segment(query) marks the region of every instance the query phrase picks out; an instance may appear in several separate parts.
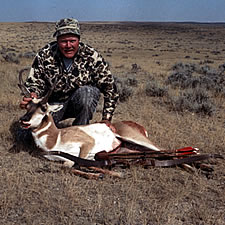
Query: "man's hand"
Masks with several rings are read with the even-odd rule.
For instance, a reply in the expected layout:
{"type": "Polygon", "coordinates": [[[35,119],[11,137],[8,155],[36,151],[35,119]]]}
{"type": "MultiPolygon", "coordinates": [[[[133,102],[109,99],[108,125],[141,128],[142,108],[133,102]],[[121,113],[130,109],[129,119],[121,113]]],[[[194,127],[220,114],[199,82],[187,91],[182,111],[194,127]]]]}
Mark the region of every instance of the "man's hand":
{"type": "Polygon", "coordinates": [[[28,104],[33,98],[37,98],[37,94],[33,92],[31,92],[30,95],[30,97],[25,97],[25,95],[20,103],[20,108],[22,109],[26,109],[28,104]]]}
{"type": "Polygon", "coordinates": [[[99,122],[101,123],[105,123],[112,131],[112,132],[116,133],[116,129],[112,124],[110,121],[106,120],[102,120],[102,121],[99,122]]]}

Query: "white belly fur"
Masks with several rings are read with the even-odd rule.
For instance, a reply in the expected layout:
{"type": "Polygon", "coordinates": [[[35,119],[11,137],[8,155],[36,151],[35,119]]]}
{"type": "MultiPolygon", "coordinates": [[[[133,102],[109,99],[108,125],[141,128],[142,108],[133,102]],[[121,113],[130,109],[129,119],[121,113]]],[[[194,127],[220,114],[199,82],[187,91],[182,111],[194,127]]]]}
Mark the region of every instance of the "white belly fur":
{"type": "Polygon", "coordinates": [[[81,127],[80,129],[82,130],[93,138],[94,138],[95,142],[95,144],[94,146],[86,158],[92,160],[94,159],[95,154],[99,152],[104,150],[107,152],[111,151],[120,144],[120,142],[115,136],[115,135],[107,125],[103,123],[96,123],[90,125],[81,127]]]}
{"type": "MultiPolygon", "coordinates": [[[[49,135],[43,135],[42,137],[38,138],[37,139],[37,135],[33,134],[34,139],[37,146],[41,148],[43,150],[48,152],[53,151],[59,151],[67,153],[72,155],[78,157],[80,152],[81,143],[75,142],[73,142],[61,143],[61,137],[60,133],[59,133],[56,144],[55,145],[53,148],[49,149],[46,146],[47,136],[49,135]]],[[[49,155],[44,156],[44,157],[50,160],[57,161],[71,161],[69,160],[59,156],[49,155]]]]}
{"type": "MultiPolygon", "coordinates": [[[[86,159],[94,160],[94,158],[95,154],[99,152],[104,150],[108,152],[112,150],[120,144],[120,142],[116,137],[115,135],[107,125],[103,123],[95,123],[97,124],[93,124],[86,126],[81,126],[80,129],[86,133],[94,139],[95,143],[93,147],[90,151],[86,159]]],[[[60,133],[59,133],[56,144],[55,145],[52,149],[47,149],[46,146],[47,135],[43,135],[42,137],[38,139],[37,135],[33,134],[33,136],[37,145],[37,146],[46,151],[59,151],[63,152],[79,157],[80,151],[82,144],[83,143],[75,142],[71,142],[63,143],[63,145],[61,141],[61,137],[60,133]]],[[[71,161],[69,160],[59,156],[50,155],[46,155],[45,157],[50,160],[57,161],[71,161]]]]}

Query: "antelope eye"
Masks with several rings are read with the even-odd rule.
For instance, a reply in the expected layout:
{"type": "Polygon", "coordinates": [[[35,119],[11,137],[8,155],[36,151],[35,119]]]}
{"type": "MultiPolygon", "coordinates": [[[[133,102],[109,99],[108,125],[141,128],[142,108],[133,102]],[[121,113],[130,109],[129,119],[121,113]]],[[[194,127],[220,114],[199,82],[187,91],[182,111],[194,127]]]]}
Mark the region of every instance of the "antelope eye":
{"type": "Polygon", "coordinates": [[[45,105],[43,105],[39,108],[44,112],[46,112],[47,108],[45,105]]]}

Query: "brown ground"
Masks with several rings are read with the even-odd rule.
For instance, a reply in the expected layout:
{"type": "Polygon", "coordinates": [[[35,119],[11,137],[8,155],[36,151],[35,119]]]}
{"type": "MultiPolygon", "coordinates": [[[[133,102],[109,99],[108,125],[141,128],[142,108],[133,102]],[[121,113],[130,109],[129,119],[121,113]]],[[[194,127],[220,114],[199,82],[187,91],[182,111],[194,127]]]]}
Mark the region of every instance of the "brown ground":
{"type": "MultiPolygon", "coordinates": [[[[1,143],[0,148],[0,220],[3,225],[14,224],[121,224],[225,224],[225,166],[223,160],[209,160],[214,167],[214,171],[208,178],[198,170],[193,174],[178,168],[151,168],[147,169],[134,167],[127,169],[121,169],[125,175],[125,179],[113,179],[107,176],[102,180],[88,180],[73,175],[66,171],[62,170],[58,164],[35,157],[22,149],[18,154],[9,152],[12,142],[12,138],[9,128],[13,121],[18,119],[23,113],[18,106],[21,96],[17,87],[18,71],[22,68],[31,64],[33,55],[28,52],[34,53],[46,43],[52,39],[54,25],[50,23],[1,23],[0,56],[1,95],[0,100],[0,119],[1,123],[0,134],[1,143]]],[[[202,116],[189,112],[180,113],[169,110],[160,98],[148,97],[145,93],[145,86],[151,76],[162,85],[171,72],[173,65],[178,62],[201,64],[207,64],[216,69],[224,63],[225,43],[225,25],[221,24],[150,23],[81,23],[82,40],[98,49],[110,64],[112,73],[121,78],[128,78],[135,75],[138,85],[133,88],[134,93],[127,101],[119,104],[113,120],[133,120],[144,125],[147,129],[153,142],[168,149],[190,146],[198,147],[204,153],[220,153],[225,155],[225,104],[224,97],[219,96],[215,97],[216,111],[213,116],[202,116]],[[132,71],[132,64],[137,64],[138,69],[134,75],[132,71]]],[[[96,116],[95,120],[100,120],[100,109],[96,116]]]]}

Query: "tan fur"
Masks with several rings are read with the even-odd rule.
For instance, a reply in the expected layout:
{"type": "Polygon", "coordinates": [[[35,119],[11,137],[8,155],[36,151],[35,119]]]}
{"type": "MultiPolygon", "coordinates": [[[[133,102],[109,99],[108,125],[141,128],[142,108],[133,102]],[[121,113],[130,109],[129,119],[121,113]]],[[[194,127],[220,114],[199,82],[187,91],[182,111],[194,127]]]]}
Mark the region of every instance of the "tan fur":
{"type": "Polygon", "coordinates": [[[146,138],[148,135],[146,129],[141,125],[133,121],[121,121],[116,123],[119,125],[116,125],[120,127],[126,125],[127,125],[126,127],[128,126],[137,132],[145,136],[146,138]]]}
{"type": "Polygon", "coordinates": [[[40,127],[37,129],[33,131],[36,132],[41,129],[48,125],[49,123],[50,122],[51,122],[51,126],[48,129],[48,130],[41,132],[38,136],[38,138],[40,138],[45,135],[49,135],[47,136],[46,147],[47,149],[51,149],[55,146],[59,133],[59,131],[55,125],[55,124],[52,117],[50,116],[49,115],[48,120],[42,122],[40,127]]]}
{"type": "Polygon", "coordinates": [[[47,135],[46,146],[47,149],[52,149],[55,145],[57,141],[58,135],[61,135],[61,142],[62,144],[68,142],[74,142],[81,143],[81,146],[80,153],[79,157],[84,158],[86,158],[88,154],[93,147],[95,143],[95,142],[94,138],[93,138],[77,127],[74,126],[61,129],[58,129],[55,125],[55,124],[51,115],[49,115],[47,119],[48,120],[42,121],[41,126],[34,130],[34,132],[37,132],[45,127],[51,122],[51,126],[46,130],[40,133],[37,137],[40,138],[45,135],[47,135]]]}
{"type": "Polygon", "coordinates": [[[138,140],[142,142],[148,143],[157,147],[157,146],[148,139],[139,129],[140,125],[138,123],[137,126],[139,127],[135,127],[136,122],[132,125],[128,123],[122,121],[118,121],[118,122],[113,123],[114,128],[115,126],[116,132],[116,133],[125,138],[133,139],[134,140],[138,140]]]}
{"type": "Polygon", "coordinates": [[[77,142],[82,143],[80,151],[80,153],[79,157],[84,158],[86,158],[88,154],[93,147],[95,143],[95,142],[94,138],[93,138],[77,127],[73,126],[75,127],[70,127],[62,129],[61,130],[61,134],[62,138],[61,141],[62,143],[69,142],[77,142]]]}

